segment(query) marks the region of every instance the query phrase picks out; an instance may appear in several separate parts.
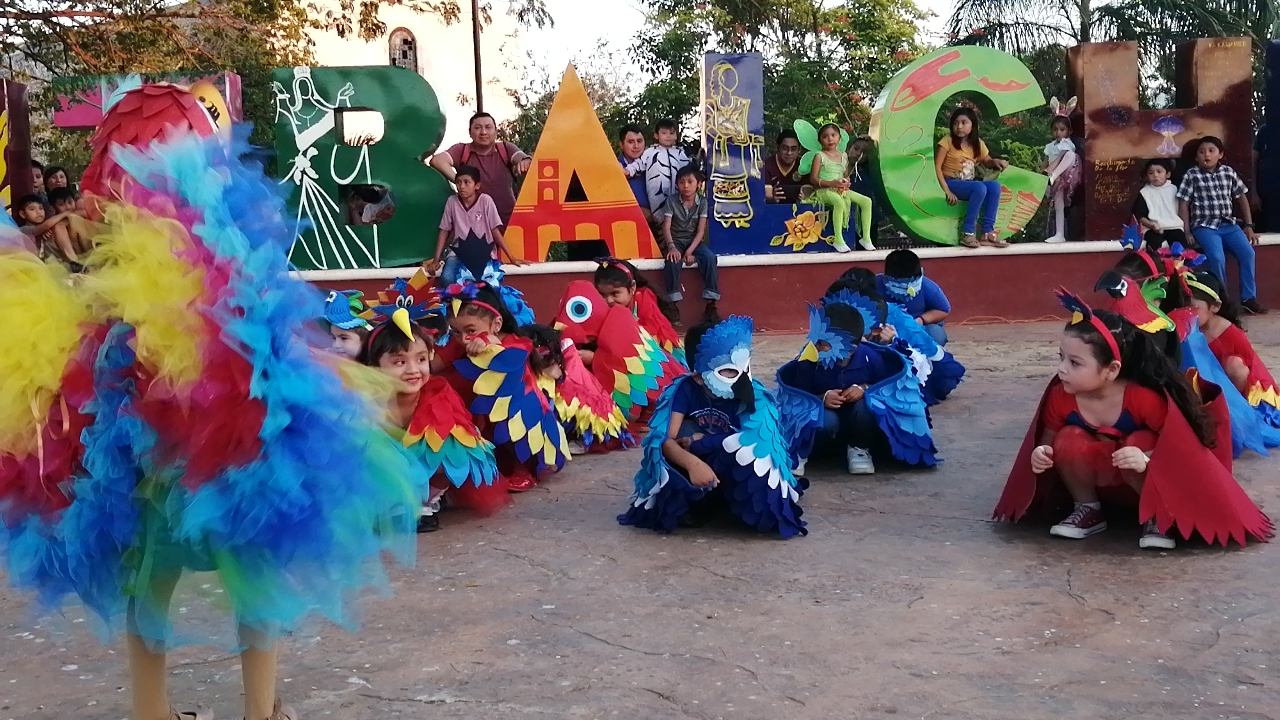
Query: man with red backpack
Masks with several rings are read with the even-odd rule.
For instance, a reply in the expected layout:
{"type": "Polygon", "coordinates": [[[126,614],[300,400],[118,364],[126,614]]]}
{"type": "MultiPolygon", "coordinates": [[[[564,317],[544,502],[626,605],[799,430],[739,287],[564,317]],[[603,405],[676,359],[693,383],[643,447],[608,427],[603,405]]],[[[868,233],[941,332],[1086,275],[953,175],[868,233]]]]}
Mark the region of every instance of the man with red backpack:
{"type": "Polygon", "coordinates": [[[432,157],[430,165],[442,174],[450,183],[454,181],[457,168],[466,165],[476,167],[480,173],[480,185],[492,199],[505,229],[515,205],[514,181],[517,175],[527,173],[533,158],[513,144],[497,140],[497,126],[492,116],[482,111],[472,116],[469,123],[470,143],[458,143],[432,157]]]}

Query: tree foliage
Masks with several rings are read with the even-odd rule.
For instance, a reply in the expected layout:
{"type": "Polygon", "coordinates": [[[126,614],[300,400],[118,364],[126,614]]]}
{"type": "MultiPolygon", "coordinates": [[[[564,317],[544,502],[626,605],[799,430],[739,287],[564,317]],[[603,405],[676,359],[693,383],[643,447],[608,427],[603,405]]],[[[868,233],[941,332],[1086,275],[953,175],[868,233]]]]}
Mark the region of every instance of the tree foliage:
{"type": "MultiPolygon", "coordinates": [[[[50,126],[46,118],[56,99],[46,80],[56,77],[140,73],[180,73],[199,70],[232,70],[242,76],[245,117],[254,124],[253,143],[270,147],[274,138],[274,97],[271,91],[271,73],[274,68],[313,64],[311,31],[331,31],[344,38],[377,39],[389,31],[380,11],[394,6],[437,16],[449,24],[462,18],[457,0],[192,0],[181,4],[167,0],[0,0],[0,46],[12,77],[33,83],[32,109],[35,138],[51,161],[79,168],[87,158],[83,133],[63,133],[50,126]]],[[[514,0],[508,9],[522,24],[542,26],[552,23],[542,0],[514,0]]]]}
{"type": "Polygon", "coordinates": [[[911,0],[866,0],[862,2],[826,2],[818,0],[644,0],[649,22],[636,47],[640,65],[653,78],[633,103],[633,114],[650,119],[662,117],[691,118],[698,105],[703,52],[713,49],[724,52],[760,52],[765,59],[766,126],[771,134],[800,118],[833,117],[854,132],[864,132],[869,114],[869,104],[894,72],[917,57],[925,49],[918,43],[916,22],[925,17],[911,0]]]}
{"type": "Polygon", "coordinates": [[[1278,21],[1275,3],[1270,0],[1119,0],[1099,4],[1087,0],[957,0],[948,24],[948,36],[953,43],[990,45],[1024,57],[1052,47],[1068,47],[1083,42],[1138,41],[1141,65],[1144,69],[1143,98],[1150,105],[1170,97],[1174,79],[1174,49],[1179,42],[1206,37],[1248,37],[1253,41],[1255,86],[1260,87],[1263,50],[1278,21]]]}

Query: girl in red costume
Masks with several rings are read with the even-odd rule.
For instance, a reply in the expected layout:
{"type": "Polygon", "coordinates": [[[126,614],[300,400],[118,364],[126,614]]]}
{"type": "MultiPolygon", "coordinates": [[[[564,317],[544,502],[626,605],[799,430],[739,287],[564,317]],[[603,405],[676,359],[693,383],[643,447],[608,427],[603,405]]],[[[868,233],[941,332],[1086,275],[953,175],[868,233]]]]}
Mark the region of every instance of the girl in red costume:
{"type": "Polygon", "coordinates": [[[1226,544],[1231,538],[1243,545],[1249,535],[1262,541],[1273,534],[1272,522],[1253,504],[1231,475],[1229,430],[1217,387],[1183,376],[1148,336],[1117,314],[1089,309],[1079,298],[1059,290],[1064,306],[1073,312],[1060,344],[1060,362],[1013,468],[994,516],[998,519],[1019,520],[1034,506],[1047,512],[1056,509],[1065,490],[1074,507],[1050,532],[1054,535],[1079,540],[1107,529],[1101,501],[1137,503],[1144,529],[1139,547],[1165,549],[1175,546],[1169,532],[1175,525],[1185,540],[1197,531],[1206,541],[1226,544]],[[1215,397],[1208,410],[1201,397],[1215,397]]]}
{"type": "Polygon", "coordinates": [[[1200,328],[1208,340],[1210,350],[1219,361],[1233,384],[1249,402],[1262,421],[1273,427],[1280,427],[1280,394],[1270,373],[1254,349],[1238,318],[1238,308],[1229,298],[1220,281],[1211,272],[1187,273],[1186,280],[1192,292],[1192,305],[1197,312],[1200,328]]]}
{"type": "MultiPolygon", "coordinates": [[[[602,258],[594,274],[593,282],[597,290],[610,306],[619,305],[631,309],[639,324],[655,338],[665,350],[672,354],[683,364],[687,364],[682,340],[669,319],[663,312],[658,296],[647,281],[632,264],[624,260],[613,258],[602,258]]],[[[590,366],[590,360],[584,356],[584,362],[590,366]]]]}

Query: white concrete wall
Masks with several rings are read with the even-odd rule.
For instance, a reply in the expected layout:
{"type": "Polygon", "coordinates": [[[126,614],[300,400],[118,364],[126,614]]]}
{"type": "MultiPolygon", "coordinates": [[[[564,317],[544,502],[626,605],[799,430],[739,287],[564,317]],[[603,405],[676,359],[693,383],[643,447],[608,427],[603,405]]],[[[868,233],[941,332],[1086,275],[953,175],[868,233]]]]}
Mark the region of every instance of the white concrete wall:
{"type": "MultiPolygon", "coordinates": [[[[319,66],[360,66],[389,64],[389,33],[399,27],[409,29],[417,39],[419,72],[432,86],[448,119],[443,147],[468,140],[467,120],[475,110],[475,86],[472,47],[470,1],[460,0],[463,13],[460,21],[447,26],[438,16],[414,13],[407,9],[398,7],[382,8],[381,17],[388,29],[388,36],[368,43],[356,37],[343,39],[331,32],[312,32],[316,61],[319,66]]],[[[483,29],[481,38],[485,109],[500,122],[515,116],[516,110],[505,89],[522,85],[519,70],[524,54],[514,18],[507,15],[504,2],[496,2],[490,12],[493,22],[483,29]]],[[[337,0],[324,0],[336,6],[337,0]]]]}

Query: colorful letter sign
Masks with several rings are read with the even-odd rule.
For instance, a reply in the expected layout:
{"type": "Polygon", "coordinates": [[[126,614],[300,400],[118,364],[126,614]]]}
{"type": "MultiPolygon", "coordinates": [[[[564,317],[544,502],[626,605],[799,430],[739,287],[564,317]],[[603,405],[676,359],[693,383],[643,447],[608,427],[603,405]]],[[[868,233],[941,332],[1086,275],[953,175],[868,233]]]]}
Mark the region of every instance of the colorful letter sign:
{"type": "Polygon", "coordinates": [[[549,111],[528,175],[523,184],[505,237],[508,246],[517,257],[538,261],[544,260],[551,243],[561,241],[605,240],[613,257],[630,259],[659,257],[657,247],[583,85],[571,64],[564,73],[560,87],[549,111]]]}
{"type": "Polygon", "coordinates": [[[1191,140],[1207,135],[1219,136],[1226,146],[1225,160],[1248,184],[1252,181],[1251,136],[1252,119],[1251,44],[1248,38],[1212,38],[1181,43],[1177,48],[1177,74],[1176,109],[1139,110],[1139,59],[1137,42],[1086,43],[1068,50],[1069,81],[1083,111],[1085,146],[1083,183],[1086,240],[1116,239],[1131,216],[1132,203],[1142,185],[1141,169],[1146,159],[1163,158],[1174,160],[1184,168],[1193,160],[1186,151],[1191,140]]]}
{"type": "Polygon", "coordinates": [[[434,92],[420,75],[396,66],[275,69],[273,84],[276,96],[276,146],[282,184],[291,187],[290,203],[305,226],[290,252],[290,260],[301,269],[339,269],[393,267],[417,263],[432,255],[444,203],[452,191],[443,177],[423,162],[444,138],[445,120],[434,92]],[[380,186],[390,191],[396,207],[390,218],[378,224],[350,224],[352,213],[342,198],[351,196],[351,186],[380,186]]]}
{"type": "MultiPolygon", "coordinates": [[[[896,217],[899,228],[916,238],[954,246],[960,239],[959,225],[966,210],[966,204],[949,205],[936,176],[934,128],[939,111],[950,97],[961,92],[980,93],[990,101],[1001,116],[1045,105],[1043,93],[1029,70],[1013,56],[992,48],[965,46],[940,49],[912,63],[894,76],[882,91],[874,105],[869,133],[878,146],[876,156],[890,213],[896,217]]],[[[1003,189],[995,231],[1004,239],[1020,231],[1038,208],[1048,184],[1045,175],[1010,166],[997,177],[1003,189]]]]}

